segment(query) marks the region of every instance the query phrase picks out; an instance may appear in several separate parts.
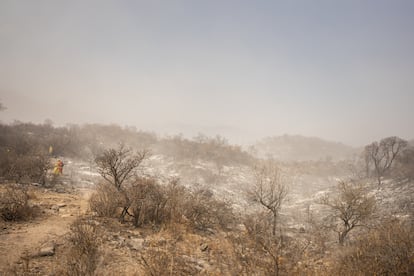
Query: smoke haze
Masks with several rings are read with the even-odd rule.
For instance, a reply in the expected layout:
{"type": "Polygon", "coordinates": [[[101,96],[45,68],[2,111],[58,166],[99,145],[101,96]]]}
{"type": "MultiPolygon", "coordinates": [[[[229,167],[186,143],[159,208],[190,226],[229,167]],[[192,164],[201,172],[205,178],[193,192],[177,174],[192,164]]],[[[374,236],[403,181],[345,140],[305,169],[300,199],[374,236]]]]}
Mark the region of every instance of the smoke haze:
{"type": "Polygon", "coordinates": [[[19,1],[0,1],[0,100],[7,109],[1,112],[1,120],[8,123],[14,120],[42,122],[49,117],[57,125],[72,123],[115,123],[165,133],[182,133],[190,137],[202,132],[209,135],[222,134],[237,143],[246,143],[262,137],[287,133],[315,136],[359,146],[386,136],[396,135],[409,140],[414,137],[412,126],[414,94],[414,58],[413,54],[414,44],[414,3],[409,1],[285,1],[19,1]]]}

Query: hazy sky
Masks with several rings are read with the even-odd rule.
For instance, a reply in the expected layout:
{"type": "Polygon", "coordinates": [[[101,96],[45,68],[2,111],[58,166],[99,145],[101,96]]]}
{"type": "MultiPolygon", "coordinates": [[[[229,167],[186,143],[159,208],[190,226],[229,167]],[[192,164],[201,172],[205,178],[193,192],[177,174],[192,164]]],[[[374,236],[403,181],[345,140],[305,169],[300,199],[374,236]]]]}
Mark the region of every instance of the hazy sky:
{"type": "Polygon", "coordinates": [[[3,123],[15,120],[41,122],[49,118],[58,125],[69,123],[116,123],[164,133],[181,132],[190,136],[200,132],[210,135],[220,133],[239,143],[265,136],[288,133],[320,137],[359,146],[386,136],[395,135],[408,139],[414,138],[414,1],[367,1],[361,0],[327,1],[228,1],[224,0],[154,1],[73,1],[36,1],[0,0],[0,100],[8,109],[0,113],[3,123]]]}

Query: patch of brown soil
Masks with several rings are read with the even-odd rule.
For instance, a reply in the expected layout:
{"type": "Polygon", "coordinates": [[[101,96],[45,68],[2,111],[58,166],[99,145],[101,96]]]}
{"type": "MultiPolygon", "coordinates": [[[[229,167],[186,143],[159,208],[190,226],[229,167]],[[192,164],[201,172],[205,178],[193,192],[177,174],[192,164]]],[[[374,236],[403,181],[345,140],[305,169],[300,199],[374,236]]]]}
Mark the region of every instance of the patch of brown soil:
{"type": "Polygon", "coordinates": [[[4,275],[9,267],[20,261],[22,256],[29,255],[36,253],[44,243],[59,243],[60,239],[64,235],[70,230],[70,226],[77,217],[87,212],[88,205],[87,200],[89,195],[89,191],[84,191],[77,194],[56,193],[42,188],[31,187],[29,193],[31,196],[30,204],[40,209],[40,215],[31,221],[3,223],[0,232],[0,251],[3,255],[0,259],[0,275],[4,275]]]}

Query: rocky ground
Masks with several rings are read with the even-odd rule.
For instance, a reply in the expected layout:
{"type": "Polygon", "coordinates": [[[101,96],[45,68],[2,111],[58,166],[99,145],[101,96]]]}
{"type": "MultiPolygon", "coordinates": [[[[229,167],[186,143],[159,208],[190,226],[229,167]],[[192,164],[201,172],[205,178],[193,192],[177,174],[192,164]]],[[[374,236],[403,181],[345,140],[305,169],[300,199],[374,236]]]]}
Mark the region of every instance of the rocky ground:
{"type": "MultiPolygon", "coordinates": [[[[48,275],[69,274],[72,227],[74,222],[80,219],[92,227],[97,237],[96,242],[98,246],[95,275],[142,275],[146,273],[158,275],[157,271],[166,271],[172,268],[167,265],[173,263],[182,271],[169,271],[173,274],[231,275],[233,268],[225,266],[236,256],[229,242],[238,238],[239,229],[230,232],[220,231],[206,232],[188,231],[185,225],[174,225],[166,229],[156,229],[152,225],[141,228],[135,228],[129,223],[121,224],[117,219],[99,218],[89,211],[88,199],[100,178],[91,164],[85,162],[66,160],[64,175],[57,179],[51,189],[29,184],[30,205],[37,211],[33,219],[21,222],[1,222],[0,235],[0,275],[48,275]]],[[[236,212],[244,212],[249,204],[244,194],[251,178],[247,168],[239,167],[224,167],[218,172],[214,164],[197,163],[190,166],[183,164],[174,164],[157,156],[151,159],[145,173],[155,176],[159,175],[167,178],[181,175],[184,186],[197,185],[210,187],[216,196],[231,200],[236,212]]],[[[317,214],[317,196],[330,190],[337,183],[334,177],[320,177],[309,175],[296,175],[295,181],[291,183],[289,199],[282,210],[282,216],[288,232],[305,240],[308,230],[305,222],[308,209],[317,214]]],[[[383,188],[379,189],[372,182],[372,192],[384,210],[388,210],[398,216],[398,210],[413,209],[412,203],[413,185],[409,183],[384,182],[383,188]]],[[[316,260],[312,265],[318,264],[316,260]]]]}

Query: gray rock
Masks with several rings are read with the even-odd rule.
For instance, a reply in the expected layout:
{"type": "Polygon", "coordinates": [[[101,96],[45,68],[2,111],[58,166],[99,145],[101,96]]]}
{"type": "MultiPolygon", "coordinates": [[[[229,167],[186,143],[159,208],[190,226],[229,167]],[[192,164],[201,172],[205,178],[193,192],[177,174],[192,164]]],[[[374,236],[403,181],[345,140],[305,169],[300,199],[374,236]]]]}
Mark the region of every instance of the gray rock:
{"type": "Polygon", "coordinates": [[[144,244],[145,240],[140,238],[132,238],[127,241],[128,246],[133,250],[139,251],[143,249],[144,248],[144,244]]]}
{"type": "Polygon", "coordinates": [[[162,237],[158,239],[157,244],[159,246],[165,246],[167,244],[167,240],[164,238],[162,237]]]}
{"type": "Polygon", "coordinates": [[[183,255],[182,258],[185,261],[186,265],[195,269],[198,271],[201,271],[205,269],[209,265],[203,260],[197,259],[189,256],[183,255]]]}
{"type": "Polygon", "coordinates": [[[43,246],[42,246],[38,252],[34,255],[34,257],[38,257],[53,256],[55,253],[55,245],[53,244],[47,244],[43,246]]]}
{"type": "Polygon", "coordinates": [[[204,231],[209,234],[214,235],[215,234],[215,230],[211,228],[206,228],[204,231]]]}
{"type": "Polygon", "coordinates": [[[203,253],[205,251],[209,248],[208,244],[204,243],[200,244],[200,249],[203,253]]]}

